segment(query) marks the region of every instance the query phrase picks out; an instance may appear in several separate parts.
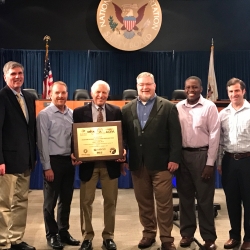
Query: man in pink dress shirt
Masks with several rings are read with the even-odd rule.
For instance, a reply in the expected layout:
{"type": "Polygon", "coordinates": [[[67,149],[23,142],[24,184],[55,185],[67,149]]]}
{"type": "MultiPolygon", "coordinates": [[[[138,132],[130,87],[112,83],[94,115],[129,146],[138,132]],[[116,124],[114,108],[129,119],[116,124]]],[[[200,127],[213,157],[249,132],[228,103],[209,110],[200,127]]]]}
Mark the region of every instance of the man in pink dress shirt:
{"type": "Polygon", "coordinates": [[[201,238],[205,241],[204,248],[207,250],[216,250],[215,240],[217,239],[214,222],[214,213],[213,204],[215,184],[215,169],[214,164],[217,156],[220,134],[220,126],[217,107],[214,103],[202,97],[202,84],[201,79],[195,76],[190,76],[185,82],[185,90],[187,98],[177,104],[182,131],[182,157],[180,167],[177,173],[177,189],[180,201],[180,233],[182,237],[180,244],[181,247],[189,247],[193,240],[194,234],[196,230],[195,199],[197,199],[198,215],[201,238]]]}

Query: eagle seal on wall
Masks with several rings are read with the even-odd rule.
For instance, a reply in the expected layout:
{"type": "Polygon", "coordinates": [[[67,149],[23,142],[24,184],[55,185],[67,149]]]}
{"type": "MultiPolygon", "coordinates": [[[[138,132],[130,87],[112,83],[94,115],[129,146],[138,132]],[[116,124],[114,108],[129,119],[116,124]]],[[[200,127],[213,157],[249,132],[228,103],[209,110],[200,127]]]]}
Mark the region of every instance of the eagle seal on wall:
{"type": "Polygon", "coordinates": [[[123,5],[123,10],[117,5],[116,4],[112,2],[113,6],[114,5],[116,16],[119,22],[123,25],[121,28],[121,30],[125,30],[124,34],[123,34],[125,38],[130,39],[131,39],[135,36],[135,32],[133,31],[138,31],[139,29],[137,26],[143,18],[146,6],[147,6],[147,4],[143,5],[137,12],[138,16],[136,18],[134,15],[134,10],[137,9],[137,5],[135,3],[134,5],[128,4],[123,5]],[[125,15],[122,14],[124,13],[125,15]]]}

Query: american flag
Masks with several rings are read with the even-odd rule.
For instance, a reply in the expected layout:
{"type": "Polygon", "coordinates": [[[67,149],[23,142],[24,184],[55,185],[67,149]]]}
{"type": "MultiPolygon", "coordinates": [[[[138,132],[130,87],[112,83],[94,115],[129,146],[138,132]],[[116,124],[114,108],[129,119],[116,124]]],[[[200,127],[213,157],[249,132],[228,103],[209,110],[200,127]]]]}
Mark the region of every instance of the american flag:
{"type": "Polygon", "coordinates": [[[43,99],[50,99],[51,85],[52,87],[53,82],[53,78],[50,64],[49,59],[48,55],[47,57],[46,55],[45,60],[44,71],[43,88],[43,99]]]}

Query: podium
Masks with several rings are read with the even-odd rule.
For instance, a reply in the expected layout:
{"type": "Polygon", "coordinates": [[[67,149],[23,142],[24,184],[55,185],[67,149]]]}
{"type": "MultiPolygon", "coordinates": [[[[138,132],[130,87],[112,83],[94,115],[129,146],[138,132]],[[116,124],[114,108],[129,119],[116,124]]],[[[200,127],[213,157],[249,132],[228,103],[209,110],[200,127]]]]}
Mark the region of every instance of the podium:
{"type": "MultiPolygon", "coordinates": [[[[30,186],[31,189],[42,189],[43,187],[43,173],[42,166],[40,161],[38,151],[37,154],[37,163],[36,167],[34,171],[31,175],[30,186]]],[[[127,171],[126,176],[120,176],[118,180],[118,187],[121,188],[131,188],[133,187],[132,182],[130,171],[127,171]]],[[[92,101],[92,100],[75,101],[71,101],[69,100],[66,104],[69,108],[74,109],[81,106],[86,105],[92,101]]],[[[50,100],[36,100],[36,115],[43,109],[48,106],[51,102],[50,100]]],[[[227,106],[231,102],[227,101],[217,101],[215,103],[218,109],[218,111],[220,111],[227,106]]],[[[129,101],[122,100],[119,100],[115,101],[108,101],[106,102],[120,107],[121,108],[129,102],[129,101]]],[[[80,184],[80,182],[78,172],[78,167],[76,167],[75,184],[74,183],[75,188],[79,188],[80,184]]],[[[217,172],[216,175],[216,180],[215,187],[220,189],[221,185],[221,180],[220,176],[217,172]]],[[[171,101],[174,103],[178,103],[178,101],[171,101]]]]}

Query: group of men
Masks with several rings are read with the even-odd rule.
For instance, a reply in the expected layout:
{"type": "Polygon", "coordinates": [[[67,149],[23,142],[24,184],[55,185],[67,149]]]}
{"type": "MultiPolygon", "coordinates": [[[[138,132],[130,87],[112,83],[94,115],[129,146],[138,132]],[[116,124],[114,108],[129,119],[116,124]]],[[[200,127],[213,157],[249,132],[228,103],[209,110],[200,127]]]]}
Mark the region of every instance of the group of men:
{"type": "Polygon", "coordinates": [[[24,81],[24,67],[16,62],[10,61],[3,67],[4,79],[7,85],[0,91],[0,250],[35,250],[35,248],[22,241],[26,224],[30,171],[34,168],[36,159],[36,140],[44,173],[44,201],[43,210],[47,243],[54,249],[63,249],[65,244],[77,246],[81,243],[69,234],[69,220],[75,172],[75,165],[79,165],[79,176],[81,180],[80,193],[80,217],[83,240],[79,250],[93,250],[92,242],[95,234],[92,224],[92,207],[95,196],[96,184],[100,179],[104,201],[104,228],[102,233],[103,243],[107,250],[117,250],[114,240],[115,217],[118,189],[118,177],[125,172],[124,167],[128,165],[131,172],[136,200],[138,204],[140,221],[143,227],[142,236],[137,248],[144,249],[154,245],[158,226],[162,250],[175,250],[174,239],[171,234],[173,222],[172,179],[175,172],[177,180],[177,188],[180,200],[180,221],[181,247],[189,247],[194,240],[194,234],[196,230],[195,199],[197,200],[197,206],[200,232],[206,250],[216,250],[216,233],[214,221],[213,203],[215,184],[216,158],[218,171],[222,174],[222,182],[225,193],[231,228],[228,241],[224,245],[224,249],[231,249],[241,244],[241,203],[244,207],[244,227],[245,233],[241,250],[250,250],[250,201],[248,197],[250,186],[248,179],[250,158],[250,104],[244,99],[245,85],[240,79],[232,78],[227,82],[227,89],[231,104],[219,113],[214,103],[202,98],[202,83],[199,77],[191,76],[185,82],[185,90],[187,98],[176,105],[169,101],[156,95],[156,87],[154,76],[147,72],[140,73],[136,79],[137,85],[138,97],[127,104],[122,108],[106,103],[110,89],[108,83],[99,80],[92,85],[91,90],[92,102],[85,106],[77,108],[73,111],[66,106],[68,93],[66,83],[59,81],[54,83],[51,90],[51,104],[39,113],[36,120],[35,107],[35,100],[32,95],[21,89],[24,81]],[[75,158],[72,140],[72,124],[86,122],[105,122],[108,121],[122,121],[124,147],[123,158],[116,160],[101,160],[81,162],[75,158]],[[57,220],[53,213],[57,204],[57,220]]]}

